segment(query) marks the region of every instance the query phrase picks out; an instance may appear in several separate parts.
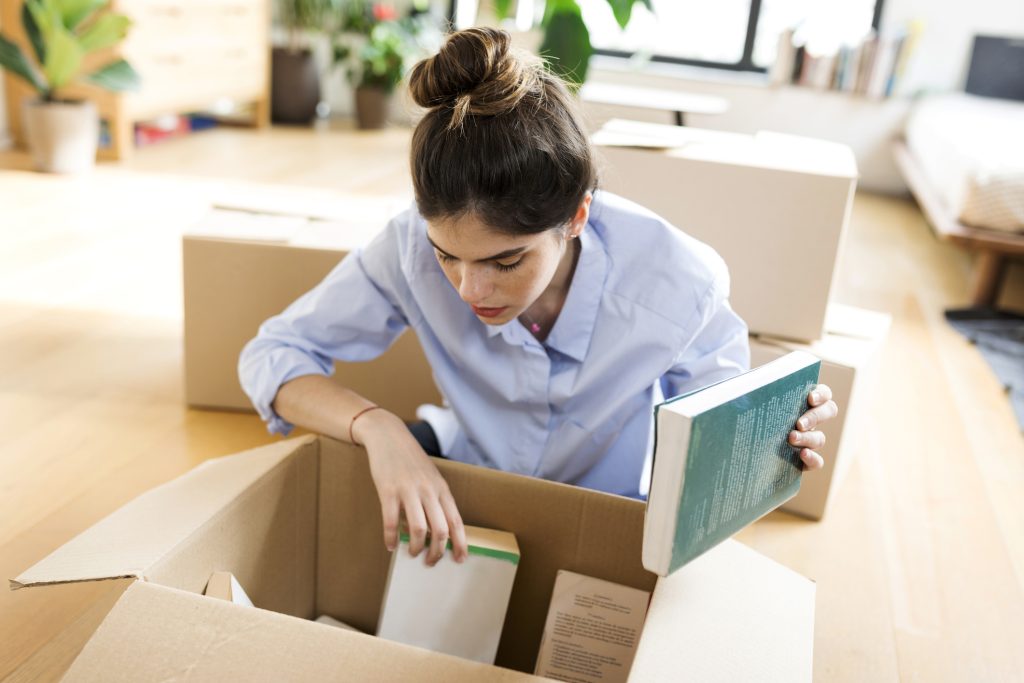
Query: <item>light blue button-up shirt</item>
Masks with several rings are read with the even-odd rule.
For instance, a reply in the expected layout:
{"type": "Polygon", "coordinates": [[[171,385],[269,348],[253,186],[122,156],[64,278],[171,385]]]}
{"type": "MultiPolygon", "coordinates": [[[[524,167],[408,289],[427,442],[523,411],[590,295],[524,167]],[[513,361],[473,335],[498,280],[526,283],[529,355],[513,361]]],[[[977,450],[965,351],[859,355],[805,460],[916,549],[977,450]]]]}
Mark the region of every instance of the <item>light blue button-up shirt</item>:
{"type": "Polygon", "coordinates": [[[271,432],[288,433],[293,427],[274,412],[271,405],[281,384],[301,375],[333,373],[333,360],[367,361],[383,353],[408,326],[417,334],[447,407],[429,414],[445,455],[451,459],[634,497],[646,495],[653,437],[653,406],[662,400],[733,376],[749,368],[748,328],[728,304],[729,277],[726,266],[716,252],[640,206],[600,190],[593,197],[588,225],[581,235],[581,250],[565,304],[545,343],[538,342],[517,319],[498,327],[481,323],[447,280],[426,237],[426,223],[414,206],[393,219],[370,244],[346,257],[319,285],[262,326],[240,355],[239,370],[242,385],[271,432]]]}

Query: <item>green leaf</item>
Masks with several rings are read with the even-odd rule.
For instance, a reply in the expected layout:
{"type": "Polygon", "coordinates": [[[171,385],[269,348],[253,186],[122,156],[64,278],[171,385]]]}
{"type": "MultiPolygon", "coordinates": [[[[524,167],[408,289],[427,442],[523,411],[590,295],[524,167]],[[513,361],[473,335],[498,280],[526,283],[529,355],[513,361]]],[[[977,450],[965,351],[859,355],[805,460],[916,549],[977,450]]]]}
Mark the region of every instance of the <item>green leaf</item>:
{"type": "Polygon", "coordinates": [[[119,59],[106,65],[86,77],[86,80],[100,87],[113,91],[120,91],[137,90],[141,83],[140,75],[123,59],[119,59]]]}
{"type": "Polygon", "coordinates": [[[545,3],[544,10],[544,14],[541,21],[541,27],[547,27],[551,19],[555,14],[564,13],[574,13],[582,16],[581,10],[576,0],[549,0],[545,3]]]}
{"type": "Polygon", "coordinates": [[[25,7],[29,10],[42,37],[45,44],[47,34],[53,29],[53,20],[57,15],[48,11],[53,9],[51,2],[46,4],[46,0],[26,0],[25,7]],[[50,8],[46,5],[50,4],[50,8]]]}
{"type": "Polygon", "coordinates": [[[79,25],[95,11],[107,4],[107,0],[56,0],[56,4],[58,8],[63,24],[67,29],[72,30],[76,29],[79,25]]]}
{"type": "Polygon", "coordinates": [[[557,11],[548,18],[540,51],[552,70],[576,88],[584,82],[593,50],[586,25],[577,6],[575,10],[557,11]]]}
{"type": "Polygon", "coordinates": [[[23,79],[45,97],[48,89],[43,81],[17,45],[0,35],[0,66],[23,79]]]}
{"type": "Polygon", "coordinates": [[[115,45],[124,39],[132,22],[127,16],[109,13],[100,16],[85,29],[79,37],[79,42],[83,52],[88,53],[115,45]]]}
{"type": "Polygon", "coordinates": [[[83,52],[78,42],[73,34],[62,26],[57,26],[46,36],[47,44],[47,53],[44,65],[44,73],[48,81],[51,90],[57,90],[71,81],[78,73],[82,65],[83,52]]]}
{"type": "Polygon", "coordinates": [[[46,51],[45,46],[40,29],[27,3],[22,6],[21,16],[23,27],[32,47],[39,64],[44,64],[46,51]]]}
{"type": "Polygon", "coordinates": [[[631,18],[632,11],[634,4],[638,2],[643,4],[649,10],[653,13],[653,8],[651,0],[607,0],[612,10],[616,20],[621,29],[625,29],[631,18]]]}
{"type": "Polygon", "coordinates": [[[498,20],[504,20],[510,16],[511,8],[511,0],[494,0],[494,9],[498,20]]]}

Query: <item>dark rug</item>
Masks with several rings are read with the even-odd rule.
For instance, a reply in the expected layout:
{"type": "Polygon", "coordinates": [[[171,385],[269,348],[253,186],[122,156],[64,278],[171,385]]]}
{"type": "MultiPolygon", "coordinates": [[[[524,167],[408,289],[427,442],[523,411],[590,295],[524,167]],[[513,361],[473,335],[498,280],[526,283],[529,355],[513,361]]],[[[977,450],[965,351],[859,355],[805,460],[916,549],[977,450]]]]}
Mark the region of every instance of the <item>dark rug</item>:
{"type": "Polygon", "coordinates": [[[975,345],[992,368],[997,377],[1007,390],[1020,427],[1024,432],[1024,316],[1010,312],[987,308],[947,309],[945,316],[950,325],[975,345]]]}

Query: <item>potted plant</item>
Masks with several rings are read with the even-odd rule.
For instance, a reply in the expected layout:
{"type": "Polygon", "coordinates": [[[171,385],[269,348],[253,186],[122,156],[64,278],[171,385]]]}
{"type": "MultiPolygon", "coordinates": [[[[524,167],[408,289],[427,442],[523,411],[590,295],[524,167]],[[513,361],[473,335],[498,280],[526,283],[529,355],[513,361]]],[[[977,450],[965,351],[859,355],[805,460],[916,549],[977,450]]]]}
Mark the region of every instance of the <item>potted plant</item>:
{"type": "MultiPolygon", "coordinates": [[[[582,12],[577,0],[547,0],[540,25],[544,34],[539,51],[551,69],[569,83],[578,88],[585,81],[591,56],[593,52],[588,29],[583,19],[582,12]]],[[[643,5],[650,11],[654,12],[651,0],[607,0],[609,5],[620,28],[625,29],[631,18],[633,5],[638,3],[643,5]]],[[[508,18],[511,11],[511,0],[495,0],[494,8],[499,20],[508,18]]]]}
{"type": "Polygon", "coordinates": [[[334,63],[348,61],[348,80],[353,85],[357,126],[363,129],[378,129],[384,127],[392,95],[413,63],[430,52],[429,37],[436,32],[436,42],[440,42],[440,31],[429,31],[431,18],[423,12],[400,20],[392,5],[387,3],[352,0],[346,8],[340,30],[334,42],[334,63]]]}
{"type": "Polygon", "coordinates": [[[313,48],[313,42],[319,36],[329,34],[344,0],[276,0],[277,24],[287,32],[286,45],[273,47],[272,53],[271,116],[275,122],[294,124],[309,124],[316,116],[321,99],[320,74],[313,48]]]}
{"type": "Polygon", "coordinates": [[[138,73],[123,59],[117,58],[95,69],[86,69],[89,55],[117,45],[124,38],[131,23],[128,17],[104,10],[108,0],[25,0],[21,15],[23,27],[35,58],[34,63],[13,40],[0,35],[0,66],[24,80],[38,92],[40,98],[24,102],[24,121],[27,139],[36,170],[52,172],[74,172],[91,168],[95,161],[99,132],[99,120],[95,105],[90,101],[65,97],[62,91],[74,82],[82,80],[108,90],[119,91],[136,89],[139,83],[138,73]]]}

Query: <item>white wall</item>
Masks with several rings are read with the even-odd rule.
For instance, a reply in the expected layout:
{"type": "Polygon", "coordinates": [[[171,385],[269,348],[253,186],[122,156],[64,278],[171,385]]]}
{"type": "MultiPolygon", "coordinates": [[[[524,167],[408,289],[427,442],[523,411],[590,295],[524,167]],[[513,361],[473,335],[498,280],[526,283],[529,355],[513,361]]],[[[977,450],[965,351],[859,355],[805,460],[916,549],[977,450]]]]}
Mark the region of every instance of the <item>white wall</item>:
{"type": "Polygon", "coordinates": [[[942,91],[962,89],[966,76],[973,34],[987,34],[1024,37],[1024,3],[1019,0],[886,0],[883,6],[883,26],[899,26],[911,20],[917,19],[923,21],[923,32],[920,38],[914,61],[907,66],[906,83],[910,93],[920,90],[937,90],[942,91]]]}
{"type": "MultiPolygon", "coordinates": [[[[595,59],[588,79],[665,88],[724,97],[731,103],[727,114],[688,117],[687,125],[746,133],[769,130],[823,138],[850,145],[856,155],[861,176],[860,188],[896,194],[906,189],[891,157],[890,140],[900,132],[915,93],[962,89],[974,33],[1024,36],[1024,2],[1011,0],[885,0],[881,27],[900,27],[912,20],[921,20],[923,30],[900,91],[901,96],[878,102],[845,94],[794,87],[768,87],[763,77],[659,65],[648,66],[642,73],[628,71],[614,60],[595,59]]],[[[667,115],[637,108],[618,108],[588,105],[587,112],[595,126],[611,116],[670,122],[667,115]]]]}

